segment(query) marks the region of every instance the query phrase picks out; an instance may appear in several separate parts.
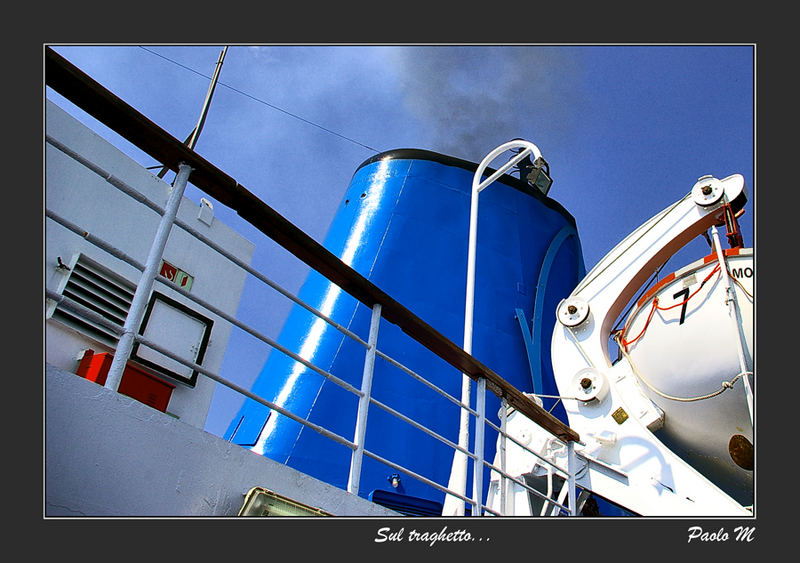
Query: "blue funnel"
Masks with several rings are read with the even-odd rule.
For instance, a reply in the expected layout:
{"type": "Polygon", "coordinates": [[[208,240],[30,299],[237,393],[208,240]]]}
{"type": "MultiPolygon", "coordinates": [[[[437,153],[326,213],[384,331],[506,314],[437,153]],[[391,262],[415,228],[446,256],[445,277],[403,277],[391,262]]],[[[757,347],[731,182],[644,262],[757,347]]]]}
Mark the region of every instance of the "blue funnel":
{"type": "MultiPolygon", "coordinates": [[[[386,152],[369,159],[358,168],[331,225],[323,246],[460,347],[463,333],[471,182],[478,164],[426,151],[405,149],[386,152]]],[[[557,395],[551,367],[550,343],[558,301],[568,296],[584,273],[583,259],[573,217],[559,204],[521,180],[505,175],[481,193],[477,250],[473,356],[523,392],[557,395]]],[[[350,464],[350,449],[248,399],[224,437],[339,488],[346,488],[350,464]]],[[[358,397],[274,349],[253,387],[253,392],[347,439],[353,440],[358,397]]],[[[373,404],[369,410],[365,449],[446,487],[454,450],[373,404]]],[[[317,366],[360,389],[366,349],[298,305],[290,312],[278,342],[317,366]]],[[[375,364],[372,397],[448,439],[457,443],[460,408],[380,357],[375,364]]],[[[378,349],[460,400],[462,374],[385,320],[378,332],[378,349]]],[[[444,502],[442,492],[368,456],[363,461],[359,495],[369,498],[394,498],[411,514],[423,514],[414,508],[444,502]]],[[[313,271],[298,294],[301,299],[366,340],[372,311],[313,271]]],[[[499,399],[487,392],[486,416],[498,425],[499,399]]],[[[487,427],[485,460],[492,463],[497,433],[487,427]]],[[[553,413],[564,421],[563,411],[553,413]]]]}

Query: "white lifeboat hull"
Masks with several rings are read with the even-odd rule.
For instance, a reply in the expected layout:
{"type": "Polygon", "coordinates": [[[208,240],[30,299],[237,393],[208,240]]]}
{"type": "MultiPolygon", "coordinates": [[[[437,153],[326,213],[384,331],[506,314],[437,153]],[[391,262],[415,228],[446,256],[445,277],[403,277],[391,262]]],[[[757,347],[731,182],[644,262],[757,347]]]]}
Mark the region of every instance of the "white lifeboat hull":
{"type": "Polygon", "coordinates": [[[728,305],[724,280],[715,254],[698,261],[665,278],[640,299],[628,319],[623,334],[624,350],[643,392],[664,412],[664,424],[656,434],[666,445],[742,504],[752,504],[753,486],[753,432],[752,415],[747,401],[746,382],[753,390],[753,284],[755,275],[752,249],[733,249],[725,251],[737,315],[728,305]]]}

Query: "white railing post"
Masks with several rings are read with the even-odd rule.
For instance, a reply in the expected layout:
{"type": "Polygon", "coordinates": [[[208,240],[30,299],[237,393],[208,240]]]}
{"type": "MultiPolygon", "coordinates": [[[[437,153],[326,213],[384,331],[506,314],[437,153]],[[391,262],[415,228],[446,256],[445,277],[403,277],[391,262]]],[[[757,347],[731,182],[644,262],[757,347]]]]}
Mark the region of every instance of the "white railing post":
{"type": "MultiPolygon", "coordinates": [[[[515,165],[531,154],[537,160],[541,157],[541,153],[535,144],[519,139],[502,144],[486,155],[477,168],[473,176],[470,195],[470,206],[465,304],[463,351],[472,354],[474,304],[477,251],[477,238],[479,199],[479,193],[485,189],[515,165]],[[483,173],[491,162],[501,154],[509,150],[518,148],[523,149],[481,183],[483,173]]],[[[448,488],[464,495],[466,488],[468,459],[460,450],[454,452],[448,488]]],[[[465,407],[461,409],[459,424],[458,446],[467,450],[469,438],[469,414],[465,407]]],[[[446,495],[442,516],[457,516],[464,515],[464,503],[456,496],[446,495]]],[[[468,374],[462,374],[461,400],[464,406],[469,407],[471,388],[471,381],[468,374]]]]}
{"type": "Polygon", "coordinates": [[[376,352],[378,331],[381,314],[381,305],[377,302],[373,307],[369,332],[368,343],[363,372],[361,390],[362,394],[359,401],[355,433],[353,442],[356,446],[351,455],[351,462],[347,488],[348,492],[357,495],[359,490],[360,477],[364,451],[364,444],[368,411],[371,395],[371,390],[376,352]]]}
{"type": "Polygon", "coordinates": [[[478,414],[476,420],[474,452],[476,457],[474,461],[473,482],[473,498],[475,505],[473,516],[482,516],[482,510],[484,461],[484,446],[485,426],[486,418],[485,413],[486,379],[479,376],[476,397],[476,410],[478,414]]]}
{"type": "Polygon", "coordinates": [[[143,271],[132,300],[130,308],[123,327],[104,386],[115,391],[118,389],[125,368],[134,344],[135,336],[143,317],[166,244],[178,210],[192,168],[181,162],[179,170],[160,221],[143,271]]]}
{"type": "Polygon", "coordinates": [[[507,401],[505,397],[501,397],[501,406],[499,415],[500,419],[500,427],[501,431],[499,448],[500,460],[500,466],[502,473],[500,477],[499,488],[501,513],[508,516],[508,510],[506,494],[507,484],[507,478],[505,477],[506,469],[506,446],[507,442],[506,438],[507,426],[507,401]]]}
{"type": "Polygon", "coordinates": [[[568,451],[568,478],[569,486],[568,490],[569,498],[569,508],[571,516],[577,516],[576,495],[576,480],[577,464],[574,441],[570,441],[567,443],[568,451]]]}

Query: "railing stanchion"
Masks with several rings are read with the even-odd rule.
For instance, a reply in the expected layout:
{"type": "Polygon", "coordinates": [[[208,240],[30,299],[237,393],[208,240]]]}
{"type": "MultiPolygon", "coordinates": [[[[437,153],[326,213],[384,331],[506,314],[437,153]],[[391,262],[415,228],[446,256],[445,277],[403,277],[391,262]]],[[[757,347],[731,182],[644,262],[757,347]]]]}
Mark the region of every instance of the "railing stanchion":
{"type": "Polygon", "coordinates": [[[569,508],[571,516],[577,516],[576,495],[576,474],[577,468],[575,448],[575,442],[570,440],[567,444],[568,450],[568,474],[569,486],[568,491],[569,497],[569,508]]]}
{"type": "Polygon", "coordinates": [[[507,412],[508,404],[505,397],[501,397],[501,405],[499,414],[500,420],[500,442],[499,447],[500,467],[502,471],[499,484],[500,504],[502,515],[508,515],[508,510],[506,494],[507,484],[507,478],[505,477],[506,469],[506,443],[507,421],[507,412]]]}
{"type": "Polygon", "coordinates": [[[484,463],[484,442],[486,418],[485,413],[486,379],[483,377],[479,377],[477,381],[476,408],[478,415],[476,419],[475,430],[475,455],[473,477],[473,486],[475,506],[473,516],[482,516],[482,510],[483,485],[484,463]]]}
{"type": "Polygon", "coordinates": [[[143,271],[133,297],[114,355],[104,386],[117,392],[126,365],[134,345],[135,335],[143,318],[154,282],[166,244],[185,190],[186,185],[192,168],[185,164],[181,164],[158,227],[143,271]]]}
{"type": "Polygon", "coordinates": [[[369,332],[368,343],[363,372],[361,390],[362,394],[359,400],[358,410],[354,440],[356,446],[351,456],[351,463],[347,491],[353,494],[358,495],[361,470],[364,452],[364,443],[368,410],[370,401],[377,342],[378,331],[381,315],[381,305],[377,303],[373,306],[369,332]]]}

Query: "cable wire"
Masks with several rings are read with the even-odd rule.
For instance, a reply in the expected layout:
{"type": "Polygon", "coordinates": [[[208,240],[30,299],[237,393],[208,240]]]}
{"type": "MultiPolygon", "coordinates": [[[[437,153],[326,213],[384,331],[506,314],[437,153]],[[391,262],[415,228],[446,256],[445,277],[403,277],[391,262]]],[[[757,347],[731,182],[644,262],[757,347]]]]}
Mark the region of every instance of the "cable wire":
{"type": "Polygon", "coordinates": [[[693,397],[678,397],[667,394],[653,387],[643,376],[623,346],[620,345],[620,349],[625,357],[628,361],[630,366],[635,374],[648,388],[661,397],[678,402],[694,402],[709,399],[721,394],[728,389],[732,388],[736,381],[744,376],[754,374],[750,371],[745,371],[738,374],[729,381],[723,381],[719,389],[710,393],[704,395],[693,397]]]}
{"type": "MultiPolygon", "coordinates": [[[[249,98],[255,101],[307,124],[313,126],[347,141],[362,147],[375,153],[379,153],[380,151],[359,141],[336,132],[323,126],[254,96],[221,81],[218,81],[218,85],[226,87],[234,92],[249,98]]],[[[143,46],[138,46],[142,49],[167,61],[207,79],[212,79],[208,76],[143,46]]]]}

